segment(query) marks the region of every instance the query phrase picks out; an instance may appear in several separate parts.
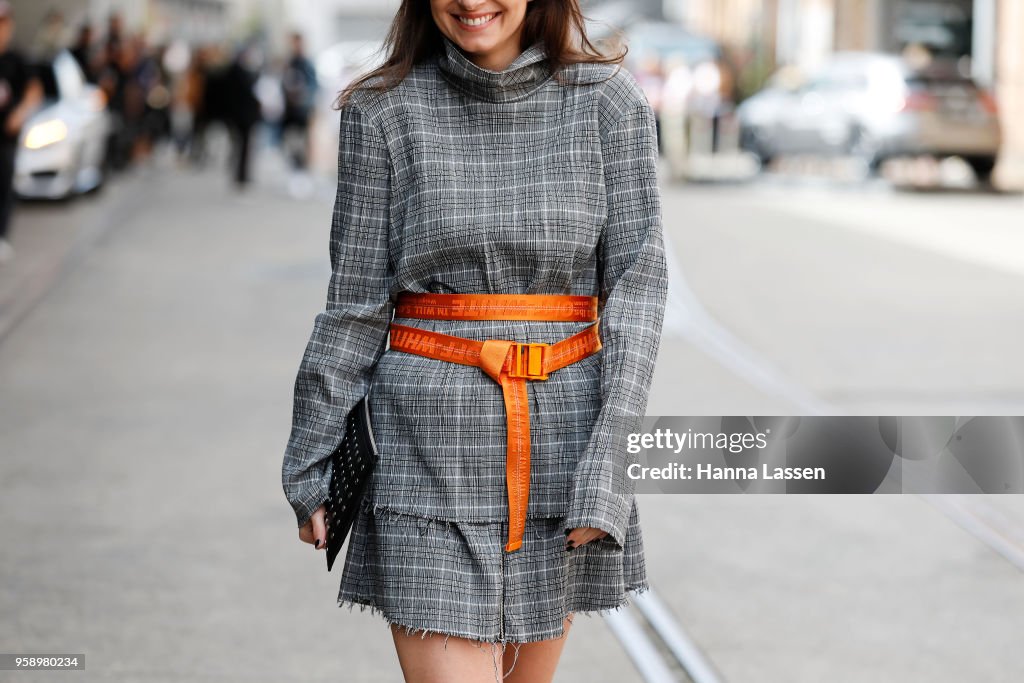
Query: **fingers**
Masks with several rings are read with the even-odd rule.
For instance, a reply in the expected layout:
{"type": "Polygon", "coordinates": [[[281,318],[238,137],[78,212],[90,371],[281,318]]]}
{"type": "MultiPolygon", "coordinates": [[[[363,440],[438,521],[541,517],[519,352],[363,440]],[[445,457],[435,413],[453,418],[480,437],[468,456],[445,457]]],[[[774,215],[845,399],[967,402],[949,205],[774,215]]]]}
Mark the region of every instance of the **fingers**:
{"type": "Polygon", "coordinates": [[[324,505],[320,505],[313,513],[304,526],[299,528],[299,536],[300,540],[306,543],[313,544],[315,549],[325,549],[327,544],[326,527],[326,509],[324,505]]]}
{"type": "Polygon", "coordinates": [[[567,550],[571,550],[575,548],[588,543],[595,539],[594,529],[587,527],[575,529],[571,531],[567,539],[567,550]]]}
{"type": "Polygon", "coordinates": [[[566,546],[566,550],[570,551],[577,547],[607,536],[607,532],[597,528],[589,527],[582,527],[573,529],[567,532],[566,546]]]}
{"type": "Polygon", "coordinates": [[[315,549],[325,549],[327,544],[325,513],[325,508],[321,505],[313,514],[310,520],[312,527],[312,534],[315,549]]]}

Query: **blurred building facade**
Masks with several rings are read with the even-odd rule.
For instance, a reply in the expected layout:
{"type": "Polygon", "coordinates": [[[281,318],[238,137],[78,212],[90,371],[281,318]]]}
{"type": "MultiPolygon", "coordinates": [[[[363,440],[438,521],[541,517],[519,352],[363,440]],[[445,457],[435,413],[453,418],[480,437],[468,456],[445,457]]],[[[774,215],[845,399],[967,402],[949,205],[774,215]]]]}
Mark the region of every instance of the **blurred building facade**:
{"type": "Polygon", "coordinates": [[[308,50],[311,54],[317,54],[338,42],[383,39],[400,3],[399,0],[376,0],[369,2],[362,0],[318,0],[314,3],[307,0],[285,0],[285,8],[294,29],[301,31],[305,37],[308,50]]]}
{"type": "Polygon", "coordinates": [[[714,37],[746,60],[765,64],[764,72],[787,63],[810,71],[837,50],[901,51],[909,43],[925,44],[935,53],[969,60],[971,73],[980,84],[993,90],[998,101],[1005,139],[1000,172],[1014,185],[1024,184],[1024,3],[1020,0],[664,0],[665,15],[694,31],[714,37]]]}
{"type": "MultiPolygon", "coordinates": [[[[1006,141],[1003,158],[1024,178],[1024,0],[627,0],[635,10],[676,20],[694,31],[714,37],[733,52],[754,76],[755,84],[775,67],[786,63],[811,70],[835,50],[873,50],[897,52],[910,43],[922,43],[943,54],[970,59],[970,68],[977,81],[996,92],[1006,141]]],[[[273,53],[285,53],[290,31],[299,30],[305,34],[311,55],[341,41],[381,38],[394,14],[399,0],[232,0],[13,0],[18,24],[15,44],[26,49],[39,40],[48,16],[58,11],[64,24],[65,44],[81,24],[91,22],[102,37],[110,13],[120,13],[127,31],[143,33],[151,45],[177,38],[193,43],[210,43],[261,35],[273,53]]],[[[603,2],[591,0],[583,2],[585,9],[603,2]]]]}

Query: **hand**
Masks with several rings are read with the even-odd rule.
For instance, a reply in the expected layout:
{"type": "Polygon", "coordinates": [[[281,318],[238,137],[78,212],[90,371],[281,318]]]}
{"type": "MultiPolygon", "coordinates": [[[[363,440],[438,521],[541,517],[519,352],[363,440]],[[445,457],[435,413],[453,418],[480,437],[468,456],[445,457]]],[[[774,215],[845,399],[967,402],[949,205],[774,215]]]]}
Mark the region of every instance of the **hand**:
{"type": "Polygon", "coordinates": [[[17,110],[10,113],[5,123],[4,129],[7,134],[12,136],[20,132],[20,130],[24,122],[25,116],[21,114],[17,110]]]}
{"type": "Polygon", "coordinates": [[[315,549],[320,550],[325,550],[327,545],[326,526],[326,510],[323,504],[315,510],[310,518],[304,526],[299,529],[299,537],[303,542],[313,544],[315,549]]]}
{"type": "Polygon", "coordinates": [[[571,530],[567,535],[566,544],[567,542],[566,550],[570,551],[575,548],[605,537],[608,533],[598,528],[588,527],[582,527],[571,530]]]}
{"type": "Polygon", "coordinates": [[[5,132],[12,136],[18,134],[30,116],[42,102],[44,94],[42,84],[37,78],[32,78],[27,85],[25,93],[18,105],[10,112],[5,123],[5,132]]]}

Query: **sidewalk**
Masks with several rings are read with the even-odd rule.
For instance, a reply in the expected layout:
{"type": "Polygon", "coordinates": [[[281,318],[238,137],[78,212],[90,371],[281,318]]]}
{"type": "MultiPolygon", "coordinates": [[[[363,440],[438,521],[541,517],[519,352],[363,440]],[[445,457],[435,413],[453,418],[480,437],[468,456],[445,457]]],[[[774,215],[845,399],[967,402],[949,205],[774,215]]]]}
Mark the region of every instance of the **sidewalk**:
{"type": "Polygon", "coordinates": [[[9,238],[15,249],[14,258],[0,265],[0,339],[44,296],[53,282],[69,270],[68,266],[75,261],[121,217],[132,211],[143,199],[136,193],[145,171],[130,176],[119,177],[98,193],[63,202],[18,202],[14,208],[9,238]]]}

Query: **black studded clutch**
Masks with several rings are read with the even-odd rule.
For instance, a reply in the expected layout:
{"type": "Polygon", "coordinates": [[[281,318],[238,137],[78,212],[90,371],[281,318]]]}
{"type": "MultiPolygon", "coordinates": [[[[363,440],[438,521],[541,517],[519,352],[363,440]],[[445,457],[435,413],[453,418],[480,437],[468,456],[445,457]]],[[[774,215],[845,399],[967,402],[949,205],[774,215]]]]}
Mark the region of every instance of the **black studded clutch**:
{"type": "Polygon", "coordinates": [[[364,396],[348,414],[343,441],[332,454],[332,471],[328,499],[325,503],[327,534],[327,567],[330,572],[355,519],[377,460],[377,451],[371,425],[368,399],[364,396]]]}

